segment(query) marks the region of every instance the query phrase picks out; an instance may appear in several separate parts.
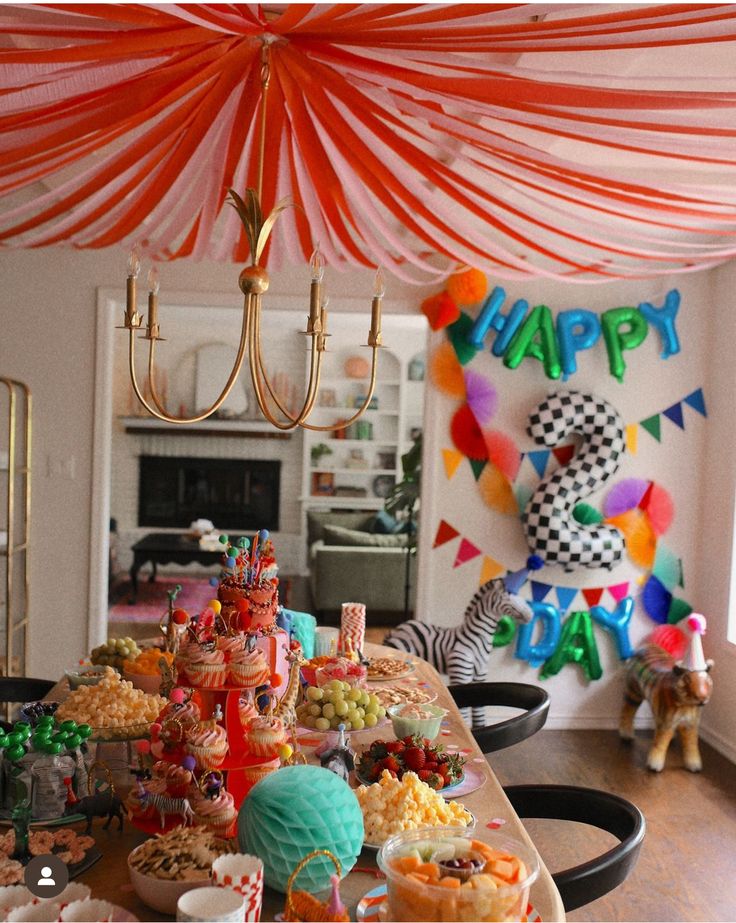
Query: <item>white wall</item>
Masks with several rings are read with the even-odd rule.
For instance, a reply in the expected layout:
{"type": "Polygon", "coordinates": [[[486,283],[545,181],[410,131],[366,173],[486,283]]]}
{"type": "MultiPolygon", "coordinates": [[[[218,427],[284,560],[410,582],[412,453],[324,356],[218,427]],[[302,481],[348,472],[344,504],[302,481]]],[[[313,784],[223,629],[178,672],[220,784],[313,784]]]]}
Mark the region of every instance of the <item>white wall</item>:
{"type": "Polygon", "coordinates": [[[699,518],[690,524],[693,532],[697,531],[696,552],[697,568],[693,584],[698,607],[708,618],[708,630],[704,640],[705,655],[714,660],[714,694],[701,719],[705,738],[736,762],[736,643],[728,640],[728,620],[730,616],[730,637],[736,640],[736,544],[735,540],[736,472],[735,402],[736,394],[736,316],[732,294],[736,285],[736,263],[731,263],[711,273],[713,295],[710,304],[708,335],[703,344],[707,362],[707,392],[709,419],[705,433],[707,457],[703,466],[692,474],[701,482],[703,495],[699,518]]]}
{"type": "MultiPolygon", "coordinates": [[[[92,507],[90,492],[93,444],[95,322],[98,288],[124,290],[127,255],[120,247],[96,252],[78,252],[64,248],[0,252],[0,370],[29,384],[34,396],[32,540],[31,556],[30,673],[54,679],[88,651],[89,562],[92,507]],[[57,472],[63,462],[67,473],[57,472]]],[[[223,305],[237,297],[238,266],[181,261],[161,266],[162,302],[168,291],[204,293],[211,302],[212,293],[221,293],[223,305]]],[[[340,297],[362,296],[369,311],[374,276],[370,271],[339,274],[328,268],[326,276],[331,290],[331,310],[341,310],[340,297]]],[[[303,294],[306,310],[309,279],[308,268],[300,266],[292,271],[275,274],[270,294],[303,294]]],[[[402,296],[417,297],[416,292],[389,278],[384,308],[388,313],[402,296]]],[[[122,338],[115,348],[124,349],[122,338]]]]}
{"type": "MultiPolygon", "coordinates": [[[[477,355],[469,367],[485,374],[499,390],[499,409],[491,425],[511,435],[522,450],[537,448],[525,431],[528,414],[548,393],[568,387],[590,391],[612,402],[627,423],[638,421],[665,408],[703,384],[707,403],[716,401],[717,379],[704,381],[709,358],[704,334],[712,304],[710,277],[702,274],[674,279],[622,282],[593,286],[564,285],[540,280],[506,285],[507,297],[503,312],[519,297],[526,297],[530,305],[547,304],[555,317],[559,310],[588,307],[599,313],[609,308],[648,301],[661,306],[665,292],[678,287],[683,298],[676,326],[682,343],[681,353],[663,362],[659,336],[653,329],[638,349],[625,353],[627,368],[623,385],[610,376],[603,338],[592,349],[578,354],[578,372],[566,383],[548,381],[539,362],[527,357],[517,369],[509,370],[490,351],[493,335],[489,335],[487,349],[477,355]]],[[[442,395],[431,384],[427,389],[425,488],[421,542],[420,607],[425,618],[445,625],[456,622],[479,583],[482,557],[453,569],[459,539],[431,550],[438,522],[445,519],[478,547],[514,569],[522,567],[528,553],[520,518],[501,515],[485,506],[466,460],[450,482],[446,478],[440,449],[453,446],[448,432],[451,416],[460,403],[442,395]]],[[[681,596],[706,611],[707,605],[697,594],[696,574],[702,541],[698,531],[706,465],[706,443],[712,423],[686,408],[685,432],[663,418],[661,445],[640,428],[638,455],[627,455],[612,482],[587,502],[599,503],[610,485],[627,476],[654,479],[672,493],[676,508],[674,524],[662,541],[684,559],[685,587],[681,596]]],[[[567,664],[556,677],[543,681],[551,696],[550,725],[613,726],[619,709],[621,692],[620,664],[609,636],[595,626],[603,673],[601,680],[587,683],[579,666],[567,664]]],[[[547,567],[535,574],[539,580],[559,586],[596,587],[635,579],[642,573],[626,558],[613,571],[581,569],[567,576],[560,567],[547,567]]],[[[488,676],[495,680],[538,682],[539,670],[513,657],[513,645],[493,652],[488,676]]],[[[638,603],[631,627],[632,644],[641,640],[654,625],[638,603]]],[[[527,484],[538,482],[528,461],[521,469],[527,484]]],[[[613,606],[607,593],[601,603],[613,606]]],[[[726,570],[716,578],[724,583],[726,570]]],[[[553,592],[547,600],[556,603],[553,592]]]]}

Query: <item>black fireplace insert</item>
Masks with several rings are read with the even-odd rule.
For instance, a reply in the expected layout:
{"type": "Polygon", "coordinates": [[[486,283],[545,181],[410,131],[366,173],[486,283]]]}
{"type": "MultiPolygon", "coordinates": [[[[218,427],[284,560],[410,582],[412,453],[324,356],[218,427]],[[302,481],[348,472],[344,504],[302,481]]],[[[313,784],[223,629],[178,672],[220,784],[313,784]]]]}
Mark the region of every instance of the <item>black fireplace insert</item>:
{"type": "Polygon", "coordinates": [[[154,526],[185,529],[192,521],[202,518],[212,521],[218,530],[251,531],[263,528],[273,531],[279,530],[280,461],[154,456],[141,456],[139,460],[139,496],[138,525],[142,527],[154,526]]]}

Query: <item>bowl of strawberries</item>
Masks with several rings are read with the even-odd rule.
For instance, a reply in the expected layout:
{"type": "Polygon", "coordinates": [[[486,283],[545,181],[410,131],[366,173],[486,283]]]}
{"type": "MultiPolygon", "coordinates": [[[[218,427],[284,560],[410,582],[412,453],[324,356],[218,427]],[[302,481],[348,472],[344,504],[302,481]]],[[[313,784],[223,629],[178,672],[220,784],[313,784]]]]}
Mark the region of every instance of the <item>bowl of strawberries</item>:
{"type": "Polygon", "coordinates": [[[457,786],[463,781],[465,760],[461,755],[447,753],[441,744],[435,746],[428,738],[423,738],[419,735],[409,735],[401,739],[387,741],[375,740],[360,756],[356,764],[356,776],[361,783],[369,785],[377,781],[385,769],[400,781],[406,772],[413,772],[432,789],[445,791],[457,786]]]}

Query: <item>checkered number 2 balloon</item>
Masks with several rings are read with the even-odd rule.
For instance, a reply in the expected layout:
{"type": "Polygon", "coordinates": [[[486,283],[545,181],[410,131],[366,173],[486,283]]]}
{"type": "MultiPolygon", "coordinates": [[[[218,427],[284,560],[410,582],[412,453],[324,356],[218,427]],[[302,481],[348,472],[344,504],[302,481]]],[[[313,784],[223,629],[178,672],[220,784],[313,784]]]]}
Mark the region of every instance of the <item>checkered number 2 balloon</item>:
{"type": "Polygon", "coordinates": [[[620,561],[625,545],[624,537],[618,529],[604,524],[583,525],[573,517],[574,508],[581,500],[593,493],[617,471],[625,446],[624,424],[618,412],[603,399],[575,391],[562,391],[550,395],[530,414],[527,432],[537,442],[552,449],[573,433],[581,434],[584,440],[579,452],[566,466],[562,466],[541,482],[525,507],[522,518],[529,547],[549,565],[560,564],[568,573],[579,567],[610,569],[620,561]]]}

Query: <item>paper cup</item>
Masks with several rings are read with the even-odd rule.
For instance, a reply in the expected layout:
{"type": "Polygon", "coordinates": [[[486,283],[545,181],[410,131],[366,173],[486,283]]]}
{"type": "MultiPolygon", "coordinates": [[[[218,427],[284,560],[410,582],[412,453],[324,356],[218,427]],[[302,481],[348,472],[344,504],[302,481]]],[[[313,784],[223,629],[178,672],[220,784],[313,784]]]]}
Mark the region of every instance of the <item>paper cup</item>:
{"type": "Polygon", "coordinates": [[[340,631],[336,628],[321,626],[315,629],[315,656],[330,655],[334,655],[339,641],[340,631]]]}
{"type": "Polygon", "coordinates": [[[79,882],[70,882],[62,892],[54,900],[63,907],[75,901],[81,901],[90,899],[91,895],[91,889],[86,885],[79,882]]]}
{"type": "Polygon", "coordinates": [[[58,919],[64,923],[109,923],[113,918],[116,908],[112,903],[102,900],[87,900],[75,900],[62,909],[58,919]]]}
{"type": "Polygon", "coordinates": [[[363,603],[348,602],[342,604],[341,621],[339,644],[340,649],[344,651],[351,649],[355,651],[362,651],[365,643],[366,613],[366,607],[363,603]]]}
{"type": "Polygon", "coordinates": [[[37,903],[30,903],[17,907],[10,911],[4,919],[12,923],[54,923],[59,920],[59,916],[61,909],[61,904],[57,901],[44,900],[37,903]]]}
{"type": "Polygon", "coordinates": [[[246,854],[227,854],[219,857],[214,861],[212,867],[213,881],[217,886],[232,889],[242,895],[245,903],[244,912],[244,923],[259,923],[261,914],[264,881],[263,880],[263,862],[257,857],[246,854]]]}
{"type": "Polygon", "coordinates": [[[176,918],[181,923],[240,923],[244,918],[244,900],[241,894],[231,888],[217,887],[205,887],[195,889],[185,893],[178,899],[176,918]]]}

